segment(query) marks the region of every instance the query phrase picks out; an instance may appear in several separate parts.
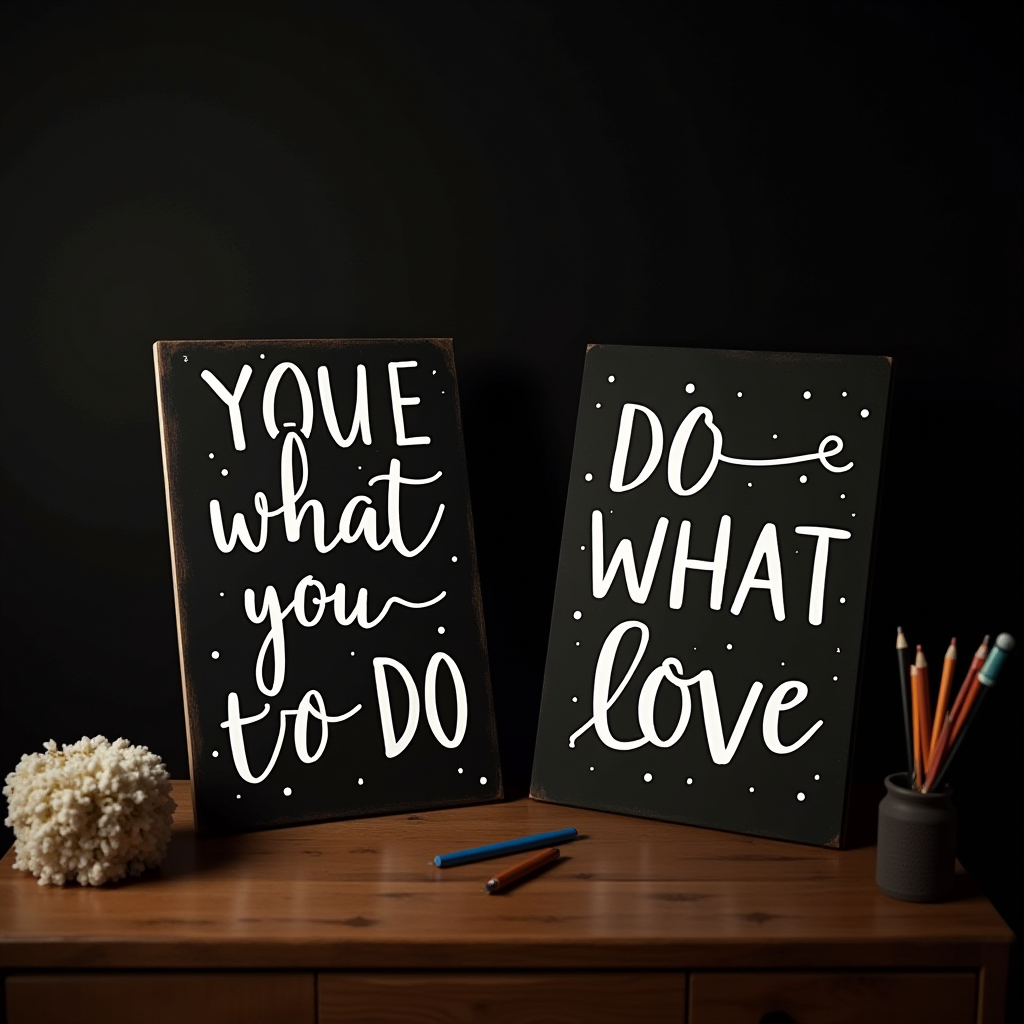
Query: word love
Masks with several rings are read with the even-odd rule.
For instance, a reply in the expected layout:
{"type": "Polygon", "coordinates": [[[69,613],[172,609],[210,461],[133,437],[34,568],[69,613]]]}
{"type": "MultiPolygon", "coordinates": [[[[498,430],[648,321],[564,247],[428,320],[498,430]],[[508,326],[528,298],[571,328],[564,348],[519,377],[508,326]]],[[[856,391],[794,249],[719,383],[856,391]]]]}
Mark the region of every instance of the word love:
{"type": "MultiPolygon", "coordinates": [[[[323,417],[331,437],[342,449],[351,446],[358,435],[364,445],[371,445],[372,439],[365,365],[358,364],[356,379],[356,396],[351,427],[348,435],[343,435],[339,427],[329,371],[325,365],[318,368],[317,379],[323,417]]],[[[276,439],[280,431],[276,418],[275,406],[278,389],[286,372],[292,374],[299,391],[302,413],[301,433],[308,439],[313,426],[314,404],[311,390],[302,370],[292,362],[283,362],[274,367],[266,382],[262,399],[262,416],[269,438],[276,439]]],[[[210,370],[202,370],[201,378],[227,406],[234,448],[243,452],[246,447],[241,401],[253,371],[250,365],[244,364],[231,392],[210,370]]],[[[417,360],[388,362],[389,387],[396,442],[400,446],[431,444],[428,436],[407,437],[406,433],[403,408],[420,404],[420,397],[402,396],[398,375],[400,370],[418,366],[417,360]]]]}
{"type": "MultiPolygon", "coordinates": [[[[649,629],[643,622],[632,620],[621,623],[613,629],[603,644],[595,670],[593,688],[593,717],[569,738],[569,747],[574,748],[578,738],[592,728],[605,746],[615,750],[631,750],[649,744],[665,748],[674,746],[684,734],[691,718],[690,686],[699,686],[707,744],[715,764],[729,764],[739,746],[764,687],[758,680],[753,683],[729,738],[725,739],[714,676],[710,670],[704,670],[691,678],[685,678],[682,662],[672,657],[667,658],[645,678],[637,700],[638,722],[642,735],[634,739],[623,740],[612,735],[607,714],[630,683],[648,645],[649,629]],[[657,731],[654,720],[655,706],[660,688],[666,681],[680,689],[681,708],[678,720],[671,734],[665,739],[657,731]],[[627,632],[634,629],[640,630],[640,643],[627,672],[613,693],[609,695],[613,666],[620,643],[627,632]]],[[[780,715],[804,702],[808,692],[806,684],[798,680],[789,680],[780,684],[767,700],[762,717],[762,736],[766,747],[773,753],[783,755],[791,753],[806,744],[824,723],[820,719],[792,743],[784,743],[779,736],[780,715]]]]}
{"type": "MultiPolygon", "coordinates": [[[[710,480],[720,462],[750,466],[777,466],[817,460],[831,473],[845,473],[853,467],[852,461],[843,466],[834,466],[828,460],[842,451],[845,443],[835,434],[823,438],[816,453],[772,459],[744,459],[724,455],[722,433],[714,423],[712,410],[699,405],[689,412],[679,425],[669,449],[666,469],[669,487],[676,495],[687,496],[700,492],[710,480]],[[682,466],[688,444],[695,428],[701,419],[712,434],[713,449],[710,460],[696,483],[687,488],[682,483],[682,466]]],[[[627,402],[622,408],[610,479],[610,489],[614,492],[625,492],[640,486],[653,474],[661,459],[664,447],[664,434],[660,418],[649,407],[627,402]],[[624,480],[636,412],[646,415],[651,431],[651,445],[644,466],[635,478],[628,483],[624,480]]]]}
{"type": "MultiPolygon", "coordinates": [[[[460,745],[465,735],[468,719],[468,703],[465,682],[456,662],[445,652],[437,652],[429,660],[425,675],[422,705],[418,689],[409,670],[400,662],[390,657],[375,657],[373,664],[385,753],[388,758],[397,757],[412,742],[419,724],[422,706],[431,732],[442,746],[452,749],[460,745]],[[456,705],[456,723],[451,737],[446,733],[437,708],[438,671],[441,665],[447,666],[454,689],[456,705]],[[395,735],[387,670],[395,671],[406,687],[409,712],[400,738],[395,735]]],[[[265,702],[262,712],[249,716],[242,716],[237,692],[229,692],[227,700],[227,719],[219,725],[228,732],[233,761],[239,776],[248,783],[259,784],[269,776],[281,754],[289,718],[294,718],[293,737],[296,753],[302,763],[314,763],[323,755],[329,741],[329,725],[347,720],[363,709],[360,703],[337,717],[328,714],[321,694],[316,689],[306,692],[297,709],[280,709],[278,732],[273,752],[263,771],[257,775],[251,769],[246,749],[244,730],[268,717],[272,706],[265,702]],[[316,750],[310,754],[308,742],[310,719],[317,719],[321,725],[320,739],[316,750]]]]}
{"type": "MultiPolygon", "coordinates": [[[[626,537],[618,543],[606,567],[603,512],[595,509],[592,513],[592,593],[597,600],[607,596],[620,567],[630,597],[636,604],[645,604],[648,599],[669,528],[669,518],[658,518],[641,577],[637,572],[632,540],[626,537]]],[[[685,520],[680,524],[673,562],[669,594],[669,608],[678,609],[683,605],[687,570],[711,571],[710,609],[718,611],[722,606],[731,535],[731,516],[722,515],[720,522],[714,557],[711,561],[689,558],[691,523],[685,520]]],[[[765,523],[755,544],[730,609],[732,615],[740,615],[751,589],[769,590],[775,621],[784,621],[786,613],[781,560],[775,523],[765,523]],[[766,566],[767,578],[758,578],[762,563],[766,566]]],[[[793,531],[798,535],[816,537],[816,542],[808,607],[808,623],[817,626],[822,623],[830,540],[849,540],[852,534],[846,530],[821,526],[796,526],[793,531]]]]}
{"type": "Polygon", "coordinates": [[[234,513],[229,537],[225,532],[219,499],[212,499],[209,506],[212,534],[220,552],[230,553],[238,541],[251,552],[261,552],[267,541],[269,520],[281,515],[287,541],[294,543],[300,540],[303,520],[310,515],[314,544],[320,553],[330,552],[340,543],[353,544],[362,538],[373,550],[379,551],[390,545],[405,558],[415,557],[429,544],[439,525],[446,506],[439,504],[432,524],[419,544],[410,548],[406,542],[401,521],[401,486],[420,486],[434,483],[442,477],[441,470],[427,478],[402,477],[400,459],[391,459],[388,473],[370,478],[369,487],[381,482],[387,482],[387,510],[388,532],[382,539],[378,539],[377,512],[369,496],[360,494],[350,498],[341,512],[337,534],[329,541],[325,535],[326,513],[320,500],[310,499],[298,506],[308,482],[308,460],[301,437],[290,430],[282,446],[280,465],[281,506],[271,511],[266,493],[257,491],[252,502],[259,520],[259,539],[254,541],[243,513],[234,513]],[[296,486],[294,472],[296,454],[301,463],[301,480],[296,486]]]}

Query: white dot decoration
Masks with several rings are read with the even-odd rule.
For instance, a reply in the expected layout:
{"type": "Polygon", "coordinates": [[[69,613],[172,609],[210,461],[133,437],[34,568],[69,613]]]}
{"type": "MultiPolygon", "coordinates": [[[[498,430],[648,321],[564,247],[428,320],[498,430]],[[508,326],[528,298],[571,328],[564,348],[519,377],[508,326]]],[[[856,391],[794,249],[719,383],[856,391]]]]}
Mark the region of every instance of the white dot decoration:
{"type": "Polygon", "coordinates": [[[260,353],[260,360],[265,359],[265,354],[260,353]]]}
{"type": "Polygon", "coordinates": [[[595,771],[594,766],[590,766],[590,771],[595,771]]]}
{"type": "Polygon", "coordinates": [[[802,792],[798,792],[796,796],[797,800],[801,802],[805,801],[805,794],[802,792]]]}
{"type": "Polygon", "coordinates": [[[355,651],[351,651],[350,654],[350,656],[355,656],[355,651]]]}
{"type": "Polygon", "coordinates": [[[806,483],[808,479],[806,475],[802,475],[799,477],[799,481],[802,485],[806,483]]]}
{"type": "Polygon", "coordinates": [[[576,641],[575,644],[575,646],[580,646],[580,642],[578,641],[576,641]]]}
{"type": "Polygon", "coordinates": [[[219,659],[220,655],[219,651],[214,650],[211,654],[211,657],[215,660],[219,659]]]}
{"type": "Polygon", "coordinates": [[[842,397],[847,397],[848,393],[845,391],[842,392],[842,397]]]}
{"type": "Polygon", "coordinates": [[[432,375],[436,375],[436,369],[434,370],[432,370],[432,375]]]}
{"type": "Polygon", "coordinates": [[[437,629],[438,634],[443,635],[445,632],[445,627],[440,625],[437,629]]]}
{"type": "Polygon", "coordinates": [[[292,791],[291,787],[284,787],[283,792],[283,794],[287,797],[292,795],[292,791]]]}
{"type": "Polygon", "coordinates": [[[779,664],[783,667],[784,667],[786,663],[784,661],[779,664]]]}
{"type": "Polygon", "coordinates": [[[487,777],[485,776],[481,776],[479,780],[480,784],[482,785],[486,785],[487,783],[487,777]]]}
{"type": "Polygon", "coordinates": [[[212,757],[216,758],[219,757],[219,751],[215,750],[213,751],[212,752],[212,757]]]}
{"type": "Polygon", "coordinates": [[[852,513],[851,516],[851,517],[855,518],[856,517],[856,513],[852,513]]]}
{"type": "Polygon", "coordinates": [[[803,394],[803,398],[806,400],[811,398],[811,392],[809,391],[804,391],[803,394]]]}
{"type": "Polygon", "coordinates": [[[838,681],[838,675],[834,675],[833,677],[833,681],[838,681]]]}
{"type": "Polygon", "coordinates": [[[575,703],[579,702],[578,701],[578,698],[575,696],[572,697],[572,702],[575,703]]]}
{"type": "Polygon", "coordinates": [[[643,778],[645,782],[650,783],[653,779],[653,775],[649,772],[644,774],[643,778]]]}
{"type": "Polygon", "coordinates": [[[816,781],[820,780],[820,774],[815,774],[814,776],[814,780],[816,781]]]}
{"type": "Polygon", "coordinates": [[[693,781],[693,779],[691,778],[687,778],[686,783],[687,781],[687,785],[692,785],[693,781]]]}
{"type": "Polygon", "coordinates": [[[692,394],[695,390],[695,386],[693,383],[689,383],[685,386],[685,390],[687,394],[692,394]]]}
{"type": "Polygon", "coordinates": [[[737,396],[738,398],[742,398],[742,392],[737,392],[737,396]]]}
{"type": "Polygon", "coordinates": [[[845,604],[846,602],[846,598],[844,597],[840,597],[839,602],[841,604],[845,604]]]}
{"type": "Polygon", "coordinates": [[[215,454],[212,452],[210,452],[209,455],[209,459],[211,459],[211,460],[215,458],[215,454]]]}
{"type": "Polygon", "coordinates": [[[596,403],[596,408],[599,409],[601,408],[601,403],[597,402],[599,403],[596,403]]]}
{"type": "Polygon", "coordinates": [[[219,592],[219,595],[222,599],[224,596],[224,592],[219,592]]]}
{"type": "Polygon", "coordinates": [[[840,649],[838,646],[836,649],[836,653],[841,653],[840,649]]]}
{"type": "Polygon", "coordinates": [[[726,649],[728,650],[732,650],[733,649],[733,645],[730,643],[726,645],[726,649]]]}
{"type": "Polygon", "coordinates": [[[573,617],[575,620],[579,620],[583,617],[581,611],[577,610],[573,612],[573,617]]]}
{"type": "Polygon", "coordinates": [[[236,799],[241,799],[241,794],[236,794],[236,799]]]}
{"type": "Polygon", "coordinates": [[[358,778],[357,783],[358,785],[362,786],[364,783],[364,779],[362,778],[358,778]]]}
{"type": "Polygon", "coordinates": [[[869,415],[869,410],[865,408],[860,410],[860,414],[861,418],[867,418],[869,415]]]}
{"type": "Polygon", "coordinates": [[[225,477],[227,476],[229,471],[225,468],[221,470],[221,474],[224,478],[225,477]]]}
{"type": "Polygon", "coordinates": [[[451,559],[452,563],[456,563],[458,561],[458,557],[453,555],[451,559]]]}
{"type": "Polygon", "coordinates": [[[777,439],[778,437],[778,435],[776,434],[774,434],[772,435],[773,439],[777,439]]]}
{"type": "Polygon", "coordinates": [[[589,482],[593,480],[593,474],[589,472],[585,474],[585,480],[589,482]]]}
{"type": "Polygon", "coordinates": [[[586,546],[585,545],[581,545],[580,549],[581,551],[585,551],[586,550],[586,546]]]}
{"type": "Polygon", "coordinates": [[[841,499],[845,499],[846,497],[845,493],[841,493],[840,496],[841,499]]]}
{"type": "Polygon", "coordinates": [[[614,383],[615,379],[615,375],[611,375],[607,378],[609,383],[614,383]]]}
{"type": "Polygon", "coordinates": [[[755,787],[752,786],[748,788],[750,793],[754,793],[755,791],[755,787]]]}
{"type": "Polygon", "coordinates": [[[747,486],[750,488],[752,487],[752,482],[748,482],[747,486]]]}
{"type": "Polygon", "coordinates": [[[459,769],[458,767],[458,774],[462,774],[464,773],[464,769],[460,767],[459,769]]]}

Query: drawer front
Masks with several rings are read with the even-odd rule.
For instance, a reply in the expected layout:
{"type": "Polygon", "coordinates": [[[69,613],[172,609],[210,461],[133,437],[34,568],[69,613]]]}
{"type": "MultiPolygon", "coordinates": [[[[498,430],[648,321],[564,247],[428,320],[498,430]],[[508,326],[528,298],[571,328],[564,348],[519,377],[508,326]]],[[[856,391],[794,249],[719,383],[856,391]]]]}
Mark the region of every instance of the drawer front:
{"type": "Polygon", "coordinates": [[[871,1021],[898,1021],[903,1024],[973,1024],[977,1015],[977,976],[973,973],[898,973],[882,972],[860,973],[752,973],[724,972],[690,975],[690,1024],[758,1024],[765,1019],[780,1022],[792,1020],[796,1024],[864,1024],[871,1021]]]}
{"type": "Polygon", "coordinates": [[[68,1021],[77,1024],[110,1024],[114,1022],[160,1024],[315,1024],[315,975],[309,974],[223,973],[211,974],[189,973],[159,974],[105,974],[17,975],[6,978],[7,1024],[39,1024],[51,1021],[68,1021]]]}
{"type": "Polygon", "coordinates": [[[684,973],[607,973],[448,973],[438,974],[400,973],[326,973],[319,975],[318,1024],[526,1024],[616,1024],[633,1020],[651,1024],[684,1024],[686,981],[684,973]]]}

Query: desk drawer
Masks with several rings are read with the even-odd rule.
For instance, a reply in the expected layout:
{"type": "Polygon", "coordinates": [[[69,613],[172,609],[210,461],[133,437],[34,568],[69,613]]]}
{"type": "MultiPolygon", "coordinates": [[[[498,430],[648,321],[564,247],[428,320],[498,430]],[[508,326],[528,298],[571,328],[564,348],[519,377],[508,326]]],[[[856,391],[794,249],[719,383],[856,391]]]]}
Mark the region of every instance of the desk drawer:
{"type": "Polygon", "coordinates": [[[852,973],[752,973],[724,972],[690,975],[690,1024],[758,1024],[774,1012],[780,1023],[788,1018],[797,1024],[864,1024],[871,1021],[898,1021],[903,1024],[973,1024],[977,1015],[977,976],[973,973],[896,973],[884,972],[852,973]]]}
{"type": "Polygon", "coordinates": [[[683,973],[648,972],[556,973],[380,973],[326,973],[319,975],[318,1024],[512,1024],[621,1024],[628,1021],[642,1021],[646,1024],[684,1024],[686,980],[683,973]]]}
{"type": "Polygon", "coordinates": [[[88,975],[74,974],[17,975],[6,978],[7,1024],[39,1024],[66,1020],[75,1024],[109,1024],[113,1022],[162,1024],[315,1024],[315,978],[313,974],[233,973],[137,973],[88,975]]]}

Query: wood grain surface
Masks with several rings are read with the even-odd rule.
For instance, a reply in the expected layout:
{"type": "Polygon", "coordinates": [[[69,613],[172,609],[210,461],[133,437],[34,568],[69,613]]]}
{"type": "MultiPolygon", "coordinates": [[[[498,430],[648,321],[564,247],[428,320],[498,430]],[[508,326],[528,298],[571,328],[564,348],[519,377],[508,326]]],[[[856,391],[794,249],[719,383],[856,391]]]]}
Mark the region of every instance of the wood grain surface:
{"type": "Polygon", "coordinates": [[[908,967],[986,969],[996,983],[1003,975],[1011,932],[961,871],[954,900],[939,905],[901,903],[884,896],[874,884],[874,848],[833,851],[524,800],[371,819],[342,821],[229,837],[197,839],[192,829],[188,783],[177,783],[173,794],[179,805],[170,850],[162,867],[133,882],[102,888],[45,888],[12,867],[13,851],[0,860],[0,969],[40,968],[87,969],[497,969],[904,968],[908,967]],[[514,857],[442,870],[430,863],[436,853],[565,826],[575,826],[584,838],[563,847],[563,858],[553,869],[504,895],[485,895],[484,881],[514,857]]]}
{"type": "Polygon", "coordinates": [[[311,974],[176,974],[29,975],[6,979],[7,1024],[40,1024],[66,1020],[81,1024],[108,1024],[112,1021],[146,1024],[280,1024],[316,1024],[315,976],[311,974]]]}
{"type": "Polygon", "coordinates": [[[318,989],[319,1024],[545,1024],[613,1024],[640,1019],[646,1024],[681,1024],[685,1014],[686,974],[675,972],[620,972],[603,974],[567,973],[443,974],[321,974],[318,989]]]}
{"type": "Polygon", "coordinates": [[[898,1020],[900,1024],[971,1024],[975,1021],[977,977],[969,972],[948,974],[887,972],[861,973],[747,973],[728,972],[692,975],[688,1024],[733,1024],[744,1021],[756,1022],[771,1014],[785,1014],[801,1024],[860,1024],[898,1020]]]}

